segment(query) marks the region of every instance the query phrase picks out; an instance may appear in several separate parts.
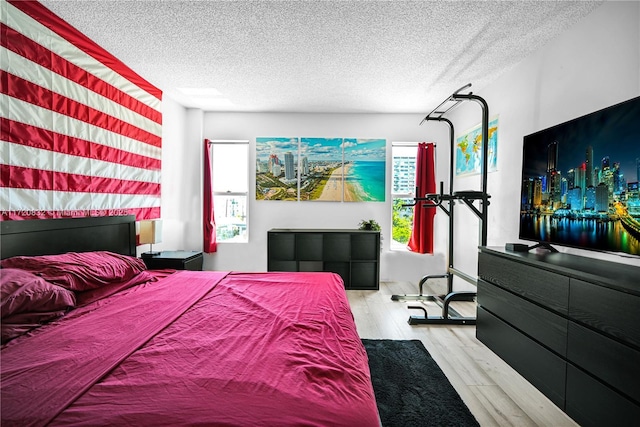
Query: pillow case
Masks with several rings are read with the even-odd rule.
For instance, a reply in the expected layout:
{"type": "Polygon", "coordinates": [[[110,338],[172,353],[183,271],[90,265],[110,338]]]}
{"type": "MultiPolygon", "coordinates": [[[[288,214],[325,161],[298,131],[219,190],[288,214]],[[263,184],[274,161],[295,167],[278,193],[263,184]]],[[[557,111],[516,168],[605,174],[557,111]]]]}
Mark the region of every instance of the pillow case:
{"type": "Polygon", "coordinates": [[[95,252],[72,252],[55,255],[31,256],[19,256],[2,260],[0,265],[4,268],[17,268],[33,272],[47,281],[75,291],[83,291],[97,288],[116,281],[125,281],[130,279],[146,269],[144,262],[137,258],[105,251],[97,251],[95,252]]]}
{"type": "Polygon", "coordinates": [[[3,267],[0,271],[0,304],[1,330],[1,343],[4,343],[41,325],[64,315],[68,310],[74,307],[76,302],[74,293],[62,287],[47,282],[43,279],[27,271],[3,267]]]}
{"type": "Polygon", "coordinates": [[[27,271],[3,267],[0,271],[0,305],[1,319],[3,320],[14,315],[25,313],[42,313],[64,311],[75,306],[75,297],[74,293],[64,288],[48,282],[37,276],[27,271]]]}

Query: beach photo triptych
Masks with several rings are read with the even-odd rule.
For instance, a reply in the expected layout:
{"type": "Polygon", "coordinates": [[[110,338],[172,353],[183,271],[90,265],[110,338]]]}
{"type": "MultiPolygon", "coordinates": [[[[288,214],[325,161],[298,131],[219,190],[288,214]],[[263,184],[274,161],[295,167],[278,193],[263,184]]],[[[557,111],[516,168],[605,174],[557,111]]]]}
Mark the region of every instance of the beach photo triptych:
{"type": "Polygon", "coordinates": [[[385,202],[386,152],[386,139],[289,137],[258,137],[256,141],[256,200],[317,201],[350,202],[372,201],[385,202]]]}

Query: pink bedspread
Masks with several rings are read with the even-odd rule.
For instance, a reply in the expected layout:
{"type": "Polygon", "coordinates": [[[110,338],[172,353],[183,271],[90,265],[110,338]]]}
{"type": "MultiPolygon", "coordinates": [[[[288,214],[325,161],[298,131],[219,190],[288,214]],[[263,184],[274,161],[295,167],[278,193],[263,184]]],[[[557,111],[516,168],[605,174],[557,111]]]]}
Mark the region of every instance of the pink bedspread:
{"type": "Polygon", "coordinates": [[[357,333],[339,276],[327,273],[232,273],[190,272],[183,271],[154,283],[131,289],[80,309],[40,333],[14,341],[2,350],[2,425],[45,425],[122,425],[351,426],[380,425],[364,349],[357,333]]]}

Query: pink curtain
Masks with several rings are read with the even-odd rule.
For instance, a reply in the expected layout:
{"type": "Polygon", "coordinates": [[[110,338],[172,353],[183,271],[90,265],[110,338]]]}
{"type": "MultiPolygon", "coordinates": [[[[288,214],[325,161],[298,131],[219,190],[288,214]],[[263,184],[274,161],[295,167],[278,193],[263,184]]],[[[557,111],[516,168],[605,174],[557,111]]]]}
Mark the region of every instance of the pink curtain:
{"type": "MultiPolygon", "coordinates": [[[[419,253],[433,253],[433,225],[436,208],[424,208],[425,203],[432,204],[424,201],[417,203],[414,207],[413,227],[408,246],[411,251],[419,253]]],[[[432,194],[436,192],[434,165],[434,143],[422,143],[418,144],[418,149],[416,163],[416,182],[417,192],[416,197],[421,198],[428,194],[432,194]]]]}
{"type": "Polygon", "coordinates": [[[212,180],[211,167],[210,149],[209,145],[210,141],[206,138],[204,141],[204,168],[203,199],[203,249],[205,253],[212,253],[217,251],[216,230],[214,211],[213,186],[212,180]]]}

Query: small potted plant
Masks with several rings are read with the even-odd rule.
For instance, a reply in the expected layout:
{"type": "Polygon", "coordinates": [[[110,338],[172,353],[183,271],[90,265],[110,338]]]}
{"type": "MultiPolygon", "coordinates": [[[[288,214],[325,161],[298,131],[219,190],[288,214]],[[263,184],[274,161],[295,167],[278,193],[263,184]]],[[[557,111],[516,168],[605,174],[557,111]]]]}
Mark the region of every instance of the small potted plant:
{"type": "Polygon", "coordinates": [[[361,230],[365,230],[380,231],[381,229],[380,225],[375,220],[371,219],[367,220],[364,220],[360,221],[359,225],[359,229],[361,230]]]}
{"type": "MultiPolygon", "coordinates": [[[[377,221],[373,219],[368,219],[370,220],[361,220],[359,224],[359,228],[360,230],[381,231],[381,228],[377,221]]],[[[382,238],[382,233],[380,233],[380,241],[382,244],[383,237],[382,238]]],[[[380,251],[382,251],[382,245],[381,243],[380,246],[380,251]]]]}

